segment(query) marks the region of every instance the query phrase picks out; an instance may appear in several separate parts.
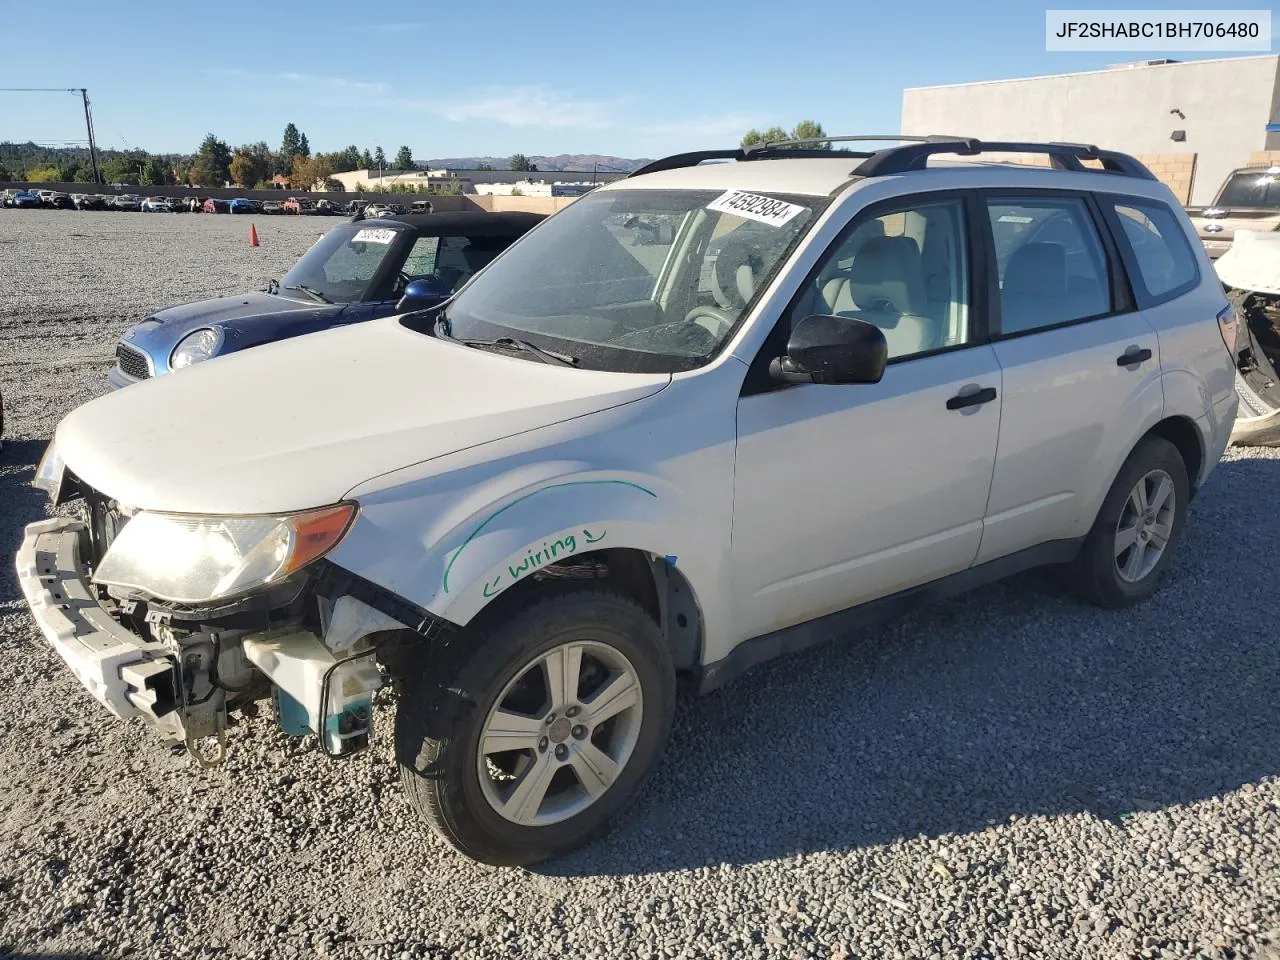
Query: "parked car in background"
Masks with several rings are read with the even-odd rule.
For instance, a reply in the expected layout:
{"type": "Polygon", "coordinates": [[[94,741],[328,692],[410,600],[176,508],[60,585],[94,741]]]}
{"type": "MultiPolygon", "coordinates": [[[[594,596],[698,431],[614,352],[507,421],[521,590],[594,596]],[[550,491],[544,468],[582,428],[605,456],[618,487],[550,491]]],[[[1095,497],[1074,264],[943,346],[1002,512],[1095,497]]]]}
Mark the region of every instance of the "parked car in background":
{"type": "Polygon", "coordinates": [[[203,204],[203,213],[230,213],[230,201],[222,198],[207,198],[203,204]]]}
{"type": "Polygon", "coordinates": [[[283,202],[275,200],[267,200],[262,202],[262,213],[270,215],[275,215],[283,213],[283,202]]]}
{"type": "Polygon", "coordinates": [[[74,209],[74,203],[71,198],[70,194],[63,192],[53,192],[49,198],[46,205],[52,208],[59,209],[74,209]]]}
{"type": "Polygon", "coordinates": [[[167,198],[159,197],[151,197],[143,200],[140,206],[141,212],[153,212],[166,213],[171,212],[171,205],[167,198]]]}
{"type": "Polygon", "coordinates": [[[406,211],[402,205],[396,203],[382,202],[376,202],[368,205],[364,211],[365,216],[372,217],[393,216],[404,215],[406,211]]]}
{"type": "Polygon", "coordinates": [[[232,214],[244,214],[261,212],[261,202],[255,199],[247,198],[233,198],[229,204],[229,212],[232,214]]]}
{"type": "Polygon", "coordinates": [[[54,195],[55,191],[51,189],[42,189],[37,191],[36,191],[40,199],[43,206],[51,206],[51,202],[54,195]]]}
{"type": "Polygon", "coordinates": [[[1231,247],[1236,230],[1267,231],[1280,229],[1280,166],[1240,168],[1229,174],[1210,207],[1188,207],[1192,223],[1211,258],[1216,259],[1221,256],[1231,247]]]}
{"type": "Polygon", "coordinates": [[[201,198],[193,196],[186,198],[185,202],[188,212],[199,212],[203,211],[205,201],[201,198]]]}
{"type": "Polygon", "coordinates": [[[413,309],[423,309],[442,302],[499,253],[544,218],[534,214],[493,214],[478,212],[346,222],[330,230],[278,281],[262,292],[185,304],[157,311],[126,332],[116,348],[117,362],[108,375],[112,386],[119,387],[243,349],[332,327],[370,320],[413,309]]]}
{"type": "Polygon", "coordinates": [[[16,188],[9,188],[0,193],[0,206],[6,207],[10,207],[14,206],[14,199],[20,191],[16,188]]]}
{"type": "Polygon", "coordinates": [[[39,194],[31,191],[19,191],[14,197],[11,205],[18,208],[37,208],[43,206],[43,204],[39,194]]]}
{"type": "Polygon", "coordinates": [[[313,212],[318,215],[332,216],[333,215],[341,215],[342,211],[340,206],[337,202],[324,198],[316,200],[313,212]]]}
{"type": "Polygon", "coordinates": [[[100,194],[80,194],[76,196],[75,205],[78,210],[103,210],[107,209],[107,198],[100,194]]]}
{"type": "Polygon", "coordinates": [[[412,214],[429,214],[434,210],[432,202],[427,200],[417,200],[410,205],[409,212],[412,214]]]}
{"type": "Polygon", "coordinates": [[[297,215],[313,213],[314,203],[310,198],[289,197],[284,201],[283,210],[285,213],[297,215]]]}
{"type": "Polygon", "coordinates": [[[128,212],[140,212],[143,198],[137,195],[129,194],[116,196],[113,206],[114,210],[128,212]]]}
{"type": "Polygon", "coordinates": [[[348,216],[354,216],[363,213],[369,205],[368,201],[356,199],[347,202],[342,212],[348,216]]]}

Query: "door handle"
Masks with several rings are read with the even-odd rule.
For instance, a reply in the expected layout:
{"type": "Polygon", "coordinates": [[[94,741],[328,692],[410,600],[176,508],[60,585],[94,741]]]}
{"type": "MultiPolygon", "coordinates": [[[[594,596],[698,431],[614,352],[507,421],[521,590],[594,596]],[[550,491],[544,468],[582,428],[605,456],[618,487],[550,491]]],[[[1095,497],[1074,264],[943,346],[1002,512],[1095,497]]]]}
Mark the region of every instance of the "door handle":
{"type": "Polygon", "coordinates": [[[1124,354],[1117,358],[1116,362],[1118,366],[1129,366],[1136,365],[1151,359],[1152,355],[1152,350],[1144,348],[1129,347],[1124,354]]]}
{"type": "Polygon", "coordinates": [[[947,410],[955,410],[984,404],[996,400],[997,392],[994,387],[987,387],[970,393],[959,394],[946,401],[947,410]]]}

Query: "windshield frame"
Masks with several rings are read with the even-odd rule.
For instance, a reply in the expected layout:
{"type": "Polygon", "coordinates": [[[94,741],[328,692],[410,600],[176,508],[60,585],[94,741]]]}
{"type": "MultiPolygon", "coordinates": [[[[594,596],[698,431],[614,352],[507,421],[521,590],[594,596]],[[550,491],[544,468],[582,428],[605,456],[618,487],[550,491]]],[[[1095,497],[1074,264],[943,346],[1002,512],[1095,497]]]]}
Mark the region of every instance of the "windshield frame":
{"type": "MultiPolygon", "coordinates": [[[[796,255],[840,192],[821,195],[770,190],[764,195],[803,206],[810,211],[808,218],[761,277],[731,326],[708,353],[689,356],[649,351],[556,336],[548,333],[508,326],[498,321],[482,317],[474,318],[483,325],[483,339],[509,338],[526,341],[541,349],[574,356],[577,369],[647,374],[687,372],[707,366],[727,351],[741,330],[752,318],[762,299],[784,268],[795,260],[796,255]]],[[[480,339],[481,335],[460,337],[447,331],[437,332],[437,321],[446,317],[456,298],[466,292],[479,275],[479,271],[444,303],[403,315],[399,321],[405,327],[446,341],[480,339]]],[[[629,184],[613,189],[599,189],[581,198],[606,196],[624,191],[679,192],[698,194],[714,192],[704,187],[681,187],[629,184]]],[[[517,240],[486,265],[485,272],[555,217],[548,217],[517,240]]],[[[672,243],[662,267],[654,280],[655,291],[664,281],[678,246],[678,237],[672,243]]]]}

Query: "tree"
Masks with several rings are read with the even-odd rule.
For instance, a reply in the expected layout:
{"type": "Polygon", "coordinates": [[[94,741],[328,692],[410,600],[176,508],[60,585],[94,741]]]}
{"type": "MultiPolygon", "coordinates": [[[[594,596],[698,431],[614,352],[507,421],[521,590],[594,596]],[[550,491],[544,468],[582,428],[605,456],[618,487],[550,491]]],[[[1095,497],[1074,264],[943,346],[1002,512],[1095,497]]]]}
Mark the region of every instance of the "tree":
{"type": "Polygon", "coordinates": [[[292,171],[289,178],[291,188],[301,190],[312,190],[316,184],[331,178],[334,171],[331,162],[323,155],[312,158],[306,157],[299,153],[293,157],[292,171]]]}
{"type": "Polygon", "coordinates": [[[377,145],[374,152],[370,169],[376,168],[380,170],[386,167],[386,157],[382,147],[377,145]]]}
{"type": "Polygon", "coordinates": [[[482,162],[477,165],[477,171],[492,171],[493,169],[492,165],[488,163],[482,162]]]}
{"type": "MultiPolygon", "coordinates": [[[[792,129],[791,138],[797,140],[817,140],[827,136],[821,123],[810,120],[802,120],[792,129]]],[[[830,142],[814,146],[818,149],[831,149],[830,142]]]]}
{"type": "Polygon", "coordinates": [[[785,140],[789,138],[787,132],[780,127],[774,126],[762,133],[754,128],[748,131],[743,137],[740,144],[743,148],[754,145],[775,141],[785,140]]]}
{"type": "Polygon", "coordinates": [[[248,187],[266,179],[270,174],[270,165],[265,163],[246,146],[236,147],[229,166],[230,179],[236,184],[243,187],[248,187]]]}
{"type": "Polygon", "coordinates": [[[361,154],[357,146],[351,145],[336,154],[330,155],[334,162],[335,172],[349,172],[359,169],[361,164],[361,154]]]}
{"type": "Polygon", "coordinates": [[[0,161],[0,181],[12,181],[13,179],[12,175],[8,168],[0,161]]]}
{"type": "MultiPolygon", "coordinates": [[[[91,178],[91,171],[75,160],[58,169],[58,182],[88,182],[91,178]]],[[[0,181],[8,178],[0,176],[0,181]]]]}
{"type": "Polygon", "coordinates": [[[284,129],[281,146],[278,153],[289,163],[294,155],[300,153],[301,137],[298,129],[294,123],[289,122],[284,129]]]}
{"type": "Polygon", "coordinates": [[[29,169],[26,173],[25,182],[45,183],[43,182],[58,182],[59,170],[54,167],[50,166],[29,169]]]}
{"type": "Polygon", "coordinates": [[[537,168],[526,156],[521,153],[516,153],[509,158],[509,166],[510,170],[518,172],[535,172],[537,168]]]}
{"type": "Polygon", "coordinates": [[[171,172],[168,167],[158,156],[149,155],[144,163],[142,172],[139,181],[139,185],[165,185],[172,182],[171,172]]]}
{"type": "Polygon", "coordinates": [[[308,138],[304,132],[300,136],[298,151],[300,153],[305,157],[310,157],[311,153],[308,138]]]}
{"type": "Polygon", "coordinates": [[[106,161],[102,167],[103,175],[108,183],[140,183],[147,163],[150,159],[150,155],[141,150],[131,150],[116,154],[106,161]]]}
{"type": "Polygon", "coordinates": [[[368,148],[365,148],[360,155],[360,168],[368,170],[374,166],[373,158],[368,148]]]}
{"type": "Polygon", "coordinates": [[[218,139],[214,134],[210,133],[203,140],[189,175],[191,181],[195,186],[220,187],[230,179],[231,152],[226,143],[218,139]]]}
{"type": "Polygon", "coordinates": [[[409,146],[402,145],[397,152],[394,163],[394,168],[398,170],[413,170],[415,166],[409,146]]]}

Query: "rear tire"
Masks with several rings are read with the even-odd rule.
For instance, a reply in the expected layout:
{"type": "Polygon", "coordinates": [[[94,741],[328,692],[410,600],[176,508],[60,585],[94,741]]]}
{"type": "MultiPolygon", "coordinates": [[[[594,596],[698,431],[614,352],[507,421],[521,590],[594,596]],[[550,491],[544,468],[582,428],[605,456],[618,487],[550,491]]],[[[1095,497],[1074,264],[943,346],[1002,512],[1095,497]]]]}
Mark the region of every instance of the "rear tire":
{"type": "Polygon", "coordinates": [[[1119,608],[1144,600],[1155,592],[1181,538],[1189,497],[1189,486],[1185,464],[1175,445],[1160,437],[1148,436],[1135,447],[1121,468],[1070,571],[1075,590],[1082,599],[1104,608],[1119,608]]]}
{"type": "Polygon", "coordinates": [[[675,696],[674,670],[665,640],[653,619],[635,602],[607,588],[573,585],[504,614],[450,644],[467,650],[451,663],[411,667],[397,708],[395,740],[402,781],[410,802],[439,835],[466,856],[494,865],[526,865],[559,855],[588,841],[633,799],[660,756],[671,725],[675,696]]]}

